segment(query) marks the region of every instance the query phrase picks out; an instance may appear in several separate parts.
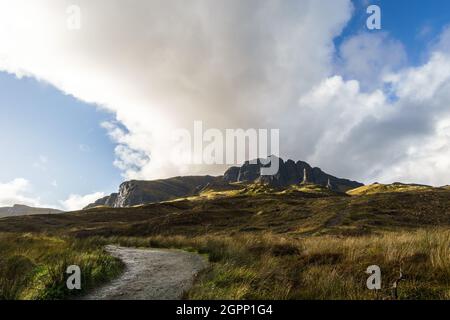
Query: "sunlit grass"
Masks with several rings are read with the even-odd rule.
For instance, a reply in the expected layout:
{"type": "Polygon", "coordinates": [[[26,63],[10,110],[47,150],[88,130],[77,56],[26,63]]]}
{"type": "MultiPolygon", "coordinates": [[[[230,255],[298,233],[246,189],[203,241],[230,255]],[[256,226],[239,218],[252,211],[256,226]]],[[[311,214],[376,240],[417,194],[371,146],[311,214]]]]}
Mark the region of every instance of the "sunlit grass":
{"type": "Polygon", "coordinates": [[[100,238],[90,239],[94,242],[115,243],[125,246],[131,246],[186,249],[208,255],[211,262],[210,268],[203,273],[186,297],[190,299],[392,299],[391,287],[401,268],[405,278],[400,284],[398,293],[400,299],[450,299],[450,231],[442,229],[392,233],[384,233],[377,235],[344,238],[340,237],[326,236],[297,239],[269,234],[263,235],[203,236],[191,238],[180,236],[160,236],[145,238],[131,238],[115,237],[106,239],[100,238]],[[382,271],[383,289],[378,292],[368,290],[366,286],[367,275],[365,271],[369,265],[379,265],[382,271]]]}
{"type": "Polygon", "coordinates": [[[70,238],[63,238],[29,234],[18,235],[14,234],[0,234],[0,299],[61,299],[81,294],[106,281],[119,275],[123,266],[121,262],[110,256],[100,247],[83,241],[70,238]],[[67,289],[66,284],[67,275],[66,270],[69,265],[78,265],[82,271],[82,291],[71,291],[67,289]]]}
{"type": "Polygon", "coordinates": [[[398,295],[399,299],[450,299],[450,210],[449,193],[447,189],[395,184],[390,186],[380,185],[358,190],[363,194],[350,196],[333,192],[323,187],[312,185],[298,185],[283,191],[256,184],[248,186],[238,185],[207,188],[197,197],[152,204],[130,208],[100,208],[54,216],[36,216],[1,219],[0,230],[10,233],[0,234],[0,299],[56,299],[70,297],[73,293],[65,290],[65,268],[70,264],[78,264],[86,271],[83,286],[85,290],[114,277],[120,271],[120,264],[102,250],[107,243],[128,246],[183,249],[207,255],[212,265],[200,275],[194,286],[185,296],[191,299],[392,299],[391,287],[401,271],[405,275],[399,286],[398,295]],[[377,264],[382,270],[382,291],[374,292],[366,288],[366,268],[377,264]]]}
{"type": "Polygon", "coordinates": [[[368,195],[380,193],[404,192],[410,192],[431,191],[436,189],[429,186],[424,185],[410,184],[403,184],[399,183],[391,184],[382,184],[377,183],[373,184],[364,186],[354,189],[348,191],[347,194],[352,195],[368,195]]]}

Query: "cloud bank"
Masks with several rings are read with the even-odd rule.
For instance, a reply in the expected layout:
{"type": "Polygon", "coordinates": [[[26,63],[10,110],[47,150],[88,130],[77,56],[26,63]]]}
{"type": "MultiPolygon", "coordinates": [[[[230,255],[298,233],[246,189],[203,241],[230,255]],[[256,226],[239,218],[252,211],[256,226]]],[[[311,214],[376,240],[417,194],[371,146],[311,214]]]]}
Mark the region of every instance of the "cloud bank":
{"type": "Polygon", "coordinates": [[[206,126],[222,129],[229,128],[263,128],[280,127],[271,119],[296,107],[298,96],[330,74],[332,57],[334,53],[333,38],[339,34],[351,15],[352,6],[349,0],[260,1],[256,0],[244,1],[236,0],[216,2],[201,0],[190,1],[188,6],[183,0],[157,1],[134,1],[132,6],[124,6],[121,0],[76,1],[82,12],[82,28],[78,31],[70,31],[66,27],[68,1],[46,0],[28,1],[20,0],[15,2],[1,1],[0,26],[1,31],[0,56],[4,57],[0,69],[19,75],[32,76],[50,83],[65,92],[85,101],[94,103],[116,114],[117,122],[105,126],[118,145],[116,163],[128,178],[153,178],[193,173],[222,172],[223,168],[199,167],[181,167],[168,162],[170,132],[176,128],[191,128],[194,120],[202,120],[206,126]]]}
{"type": "Polygon", "coordinates": [[[106,195],[102,192],[96,192],[91,194],[85,195],[77,195],[73,194],[69,196],[66,200],[60,201],[60,204],[64,210],[69,211],[74,211],[79,210],[83,208],[101,198],[105,196],[106,195]]]}
{"type": "Polygon", "coordinates": [[[11,206],[15,204],[21,204],[31,206],[40,206],[40,202],[39,199],[31,197],[28,194],[31,186],[29,181],[20,177],[9,182],[4,183],[0,183],[0,207],[7,207],[11,206]]]}
{"type": "Polygon", "coordinates": [[[449,180],[449,117],[448,110],[450,74],[448,49],[450,32],[446,30],[431,49],[429,61],[424,65],[412,68],[407,67],[407,57],[402,44],[385,33],[359,34],[344,41],[340,48],[334,48],[333,39],[340,34],[352,15],[353,8],[350,0],[240,1],[218,1],[191,0],[188,5],[182,0],[134,1],[131,7],[118,0],[76,1],[82,12],[82,29],[70,32],[66,27],[68,1],[52,0],[0,2],[0,69],[21,76],[30,76],[52,84],[64,92],[116,114],[116,122],[102,124],[116,144],[116,163],[126,178],[152,179],[184,174],[219,174],[224,168],[211,166],[179,166],[168,161],[171,146],[170,133],[176,128],[191,128],[194,120],[201,120],[210,128],[280,128],[282,156],[306,160],[335,174],[368,182],[375,180],[390,182],[400,180],[434,184],[447,184],[449,180]]]}
{"type": "Polygon", "coordinates": [[[16,204],[26,205],[34,207],[41,207],[61,209],[61,210],[70,211],[80,210],[96,200],[105,196],[104,192],[95,192],[91,194],[81,195],[71,194],[67,199],[59,201],[57,205],[44,204],[39,197],[34,197],[30,195],[33,190],[33,185],[26,179],[18,178],[6,183],[0,183],[0,207],[10,207],[16,204]]]}

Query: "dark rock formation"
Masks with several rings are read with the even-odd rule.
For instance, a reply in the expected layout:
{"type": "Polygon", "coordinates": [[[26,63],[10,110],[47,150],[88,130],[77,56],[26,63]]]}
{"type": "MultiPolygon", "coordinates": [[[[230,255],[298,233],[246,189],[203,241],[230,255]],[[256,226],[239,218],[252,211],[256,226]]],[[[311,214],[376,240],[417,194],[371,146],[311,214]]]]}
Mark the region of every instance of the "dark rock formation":
{"type": "Polygon", "coordinates": [[[114,207],[116,206],[116,202],[119,194],[117,193],[112,193],[111,195],[104,197],[87,206],[85,209],[87,209],[102,206],[114,207]]]}
{"type": "Polygon", "coordinates": [[[226,171],[224,175],[224,180],[227,181],[235,181],[239,179],[239,174],[240,168],[238,167],[232,167],[226,171]]]}
{"type": "Polygon", "coordinates": [[[313,168],[307,163],[302,161],[294,162],[293,160],[283,161],[281,158],[271,157],[271,161],[279,161],[279,169],[277,173],[273,175],[263,175],[264,168],[270,167],[268,161],[257,160],[253,163],[247,161],[240,167],[232,167],[227,170],[223,177],[200,176],[182,177],[151,181],[132,181],[124,182],[120,187],[118,193],[114,193],[109,196],[100,199],[86,207],[86,209],[100,206],[119,207],[127,207],[155,202],[171,200],[178,198],[193,196],[206,189],[215,189],[226,190],[234,187],[229,183],[256,183],[267,184],[273,187],[283,188],[292,185],[303,183],[308,183],[321,185],[335,191],[344,192],[364,185],[357,182],[344,179],[340,179],[325,173],[320,168],[313,168]]]}
{"type": "Polygon", "coordinates": [[[319,168],[312,168],[308,163],[301,161],[295,162],[291,160],[285,162],[281,159],[275,157],[273,161],[279,161],[279,170],[277,174],[270,176],[261,175],[261,168],[268,165],[263,165],[259,159],[254,165],[247,161],[242,167],[231,167],[225,174],[223,179],[227,182],[234,183],[238,182],[245,183],[265,183],[275,187],[288,187],[286,186],[302,183],[311,183],[321,185],[330,188],[335,191],[345,192],[345,191],[362,186],[364,185],[358,182],[345,179],[341,179],[328,174],[324,172],[319,168]]]}

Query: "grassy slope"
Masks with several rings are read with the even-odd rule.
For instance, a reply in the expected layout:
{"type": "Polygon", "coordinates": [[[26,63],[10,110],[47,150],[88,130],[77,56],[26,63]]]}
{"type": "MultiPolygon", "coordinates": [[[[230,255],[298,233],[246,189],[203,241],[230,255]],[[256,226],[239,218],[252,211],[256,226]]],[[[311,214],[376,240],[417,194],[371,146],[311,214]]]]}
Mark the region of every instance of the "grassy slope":
{"type": "Polygon", "coordinates": [[[186,177],[176,177],[168,179],[149,181],[134,181],[126,182],[125,185],[135,190],[130,192],[135,199],[130,203],[143,203],[158,202],[177,198],[195,194],[199,191],[199,186],[205,186],[209,183],[213,183],[220,178],[209,176],[188,176],[186,177]]]}
{"type": "Polygon", "coordinates": [[[109,256],[97,245],[81,240],[51,236],[27,234],[0,234],[0,299],[60,299],[85,292],[90,289],[119,275],[123,268],[122,262],[109,256]],[[78,265],[82,271],[82,291],[69,291],[66,286],[66,270],[69,265],[78,265]]]}
{"type": "Polygon", "coordinates": [[[353,196],[334,193],[322,188],[310,185],[295,187],[285,191],[272,190],[258,186],[220,190],[206,190],[200,196],[183,200],[122,209],[100,208],[55,216],[35,216],[4,219],[0,220],[0,232],[21,232],[45,233],[59,238],[63,234],[77,238],[92,250],[111,242],[127,245],[186,248],[209,254],[213,264],[188,294],[189,298],[215,298],[340,299],[358,299],[389,298],[391,285],[401,266],[406,276],[400,287],[400,298],[433,298],[450,299],[450,254],[448,245],[450,238],[450,189],[412,188],[408,190],[402,187],[383,188],[382,192],[365,190],[353,196]],[[383,291],[376,295],[365,287],[365,269],[372,264],[380,265],[383,273],[383,291]]]}
{"type": "Polygon", "coordinates": [[[347,193],[350,195],[367,195],[385,193],[390,193],[413,192],[423,192],[427,191],[432,192],[438,190],[445,190],[445,188],[435,188],[430,186],[413,184],[404,184],[400,183],[388,184],[389,185],[376,183],[375,184],[364,186],[354,189],[348,191],[347,193]]]}
{"type": "Polygon", "coordinates": [[[99,242],[114,242],[126,246],[132,246],[168,248],[181,248],[208,254],[212,264],[209,270],[203,273],[195,285],[187,294],[186,298],[193,299],[392,299],[391,286],[397,277],[401,268],[405,278],[400,284],[398,294],[400,299],[450,299],[450,230],[436,229],[410,232],[388,233],[358,237],[337,238],[333,236],[324,236],[300,238],[285,237],[271,234],[240,234],[232,236],[200,236],[196,237],[176,236],[130,237],[117,237],[106,239],[95,238],[99,242]],[[380,266],[382,273],[383,289],[376,293],[365,288],[368,275],[364,271],[373,264],[380,266]]]}
{"type": "Polygon", "coordinates": [[[292,236],[307,236],[324,234],[347,235],[361,235],[373,232],[439,226],[450,226],[450,189],[440,189],[383,193],[354,196],[332,193],[327,190],[316,189],[313,186],[298,190],[293,189],[283,192],[263,190],[264,192],[251,190],[235,191],[228,195],[200,197],[130,208],[98,208],[67,214],[17,217],[0,220],[0,232],[44,232],[57,233],[61,232],[78,237],[97,235],[108,236],[112,235],[135,236],[142,236],[159,234],[174,235],[190,235],[215,234],[226,235],[242,232],[267,232],[292,236]]]}

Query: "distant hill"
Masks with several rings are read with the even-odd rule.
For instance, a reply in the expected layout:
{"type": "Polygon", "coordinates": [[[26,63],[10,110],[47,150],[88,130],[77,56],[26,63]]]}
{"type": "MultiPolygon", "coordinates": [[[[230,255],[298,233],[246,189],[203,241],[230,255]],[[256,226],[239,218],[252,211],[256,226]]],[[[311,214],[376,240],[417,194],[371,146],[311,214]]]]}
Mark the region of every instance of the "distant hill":
{"type": "Polygon", "coordinates": [[[55,209],[45,208],[40,208],[32,207],[24,205],[19,205],[17,204],[11,207],[0,207],[0,218],[16,216],[32,215],[47,214],[55,214],[62,213],[63,211],[55,209]]]}
{"type": "Polygon", "coordinates": [[[125,236],[182,235],[186,236],[245,233],[264,233],[303,236],[330,234],[357,236],[385,231],[412,230],[416,228],[450,227],[450,190],[446,188],[419,188],[414,185],[406,185],[399,190],[397,185],[385,185],[379,192],[359,193],[352,195],[332,191],[325,187],[312,184],[293,186],[281,191],[262,185],[238,185],[238,189],[215,191],[205,188],[199,196],[133,207],[118,208],[100,207],[58,215],[37,215],[26,217],[13,217],[0,221],[0,232],[60,232],[81,237],[93,235],[103,236],[120,235],[125,236]]]}
{"type": "Polygon", "coordinates": [[[223,176],[216,177],[208,176],[192,176],[180,177],[151,181],[140,181],[136,180],[125,182],[119,187],[119,192],[100,199],[84,208],[86,209],[103,206],[116,208],[133,206],[176,199],[186,197],[196,196],[206,189],[211,190],[219,190],[236,189],[235,184],[244,185],[261,184],[280,189],[287,189],[291,186],[302,184],[314,184],[325,187],[332,191],[345,193],[346,191],[363,186],[363,184],[358,182],[345,179],[341,179],[324,172],[319,168],[313,168],[308,163],[301,161],[295,162],[291,160],[286,161],[274,157],[279,163],[279,171],[276,175],[270,176],[265,176],[261,175],[261,169],[264,167],[260,159],[254,164],[247,162],[240,167],[233,167],[227,170],[223,176]]]}

